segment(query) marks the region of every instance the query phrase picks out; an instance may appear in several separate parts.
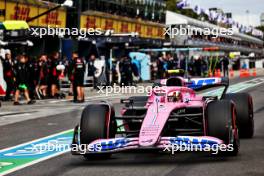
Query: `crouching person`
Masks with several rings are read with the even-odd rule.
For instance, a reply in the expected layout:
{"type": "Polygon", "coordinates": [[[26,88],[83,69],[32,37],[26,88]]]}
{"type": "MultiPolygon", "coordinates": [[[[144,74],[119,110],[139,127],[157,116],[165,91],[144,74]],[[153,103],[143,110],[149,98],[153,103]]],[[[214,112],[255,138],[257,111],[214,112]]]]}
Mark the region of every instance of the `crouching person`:
{"type": "Polygon", "coordinates": [[[15,94],[15,98],[14,105],[20,105],[19,101],[19,97],[21,93],[21,92],[25,94],[24,95],[27,101],[27,104],[31,104],[35,103],[30,99],[29,93],[29,89],[30,73],[30,69],[28,63],[27,57],[24,56],[26,55],[21,55],[18,57],[18,61],[17,65],[15,65],[14,73],[15,75],[15,87],[16,89],[15,94]]]}

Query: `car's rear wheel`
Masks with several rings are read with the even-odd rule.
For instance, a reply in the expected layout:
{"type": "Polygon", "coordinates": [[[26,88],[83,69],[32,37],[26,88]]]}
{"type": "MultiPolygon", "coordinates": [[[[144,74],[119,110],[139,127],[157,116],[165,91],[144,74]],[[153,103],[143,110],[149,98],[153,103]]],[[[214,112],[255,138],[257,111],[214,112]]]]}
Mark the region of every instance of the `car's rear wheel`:
{"type": "Polygon", "coordinates": [[[235,156],[238,154],[239,148],[239,140],[238,131],[236,125],[236,110],[234,104],[233,105],[231,101],[226,100],[223,100],[219,101],[214,101],[208,104],[206,112],[207,118],[207,135],[210,136],[215,137],[224,141],[225,144],[228,145],[232,144],[232,150],[224,151],[226,152],[220,151],[218,152],[220,153],[224,153],[231,156],[235,156]]]}
{"type": "Polygon", "coordinates": [[[235,103],[237,112],[237,124],[239,131],[239,133],[240,137],[247,138],[252,138],[254,134],[254,121],[253,102],[252,97],[247,93],[235,93],[231,94],[226,94],[224,99],[231,100],[235,103]]]}
{"type": "MultiPolygon", "coordinates": [[[[96,104],[93,105],[89,105],[83,110],[81,118],[80,129],[80,140],[81,144],[88,144],[92,142],[97,139],[102,139],[111,138],[115,137],[116,124],[113,113],[110,116],[111,110],[108,105],[96,104]],[[110,123],[109,128],[107,124],[109,120],[110,123]]],[[[100,154],[85,154],[84,157],[89,159],[102,158],[108,158],[112,155],[108,153],[103,154],[99,153],[100,154]]]]}

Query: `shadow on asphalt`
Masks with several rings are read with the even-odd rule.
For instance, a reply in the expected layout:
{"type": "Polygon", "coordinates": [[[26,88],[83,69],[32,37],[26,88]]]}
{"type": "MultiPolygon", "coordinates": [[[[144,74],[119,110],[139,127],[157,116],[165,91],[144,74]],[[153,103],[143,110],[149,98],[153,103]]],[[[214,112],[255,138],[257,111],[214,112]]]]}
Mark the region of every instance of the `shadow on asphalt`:
{"type": "Polygon", "coordinates": [[[225,156],[227,157],[213,155],[205,153],[177,153],[173,155],[161,153],[159,154],[139,154],[123,153],[121,154],[113,154],[111,158],[110,159],[102,160],[90,160],[86,159],[81,156],[80,155],[78,159],[78,155],[76,159],[72,159],[75,161],[71,163],[70,166],[75,167],[91,166],[101,167],[110,166],[112,167],[131,166],[156,165],[192,165],[208,163],[215,162],[226,162],[230,160],[238,159],[240,156],[235,157],[231,157],[225,156]]]}

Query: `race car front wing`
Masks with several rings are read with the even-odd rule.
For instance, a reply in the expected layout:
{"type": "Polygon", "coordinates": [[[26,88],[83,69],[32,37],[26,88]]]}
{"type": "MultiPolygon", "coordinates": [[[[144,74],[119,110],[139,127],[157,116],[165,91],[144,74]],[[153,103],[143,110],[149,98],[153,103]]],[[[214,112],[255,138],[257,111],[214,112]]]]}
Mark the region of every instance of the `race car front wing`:
{"type": "MultiPolygon", "coordinates": [[[[139,138],[137,137],[130,138],[122,137],[107,139],[98,139],[94,141],[89,144],[81,144],[78,131],[75,130],[73,141],[71,148],[72,155],[80,155],[100,153],[113,153],[131,150],[157,149],[162,150],[165,152],[176,151],[215,151],[220,145],[222,150],[227,150],[229,144],[224,144],[224,142],[217,138],[209,136],[187,136],[165,137],[160,137],[159,142],[154,145],[149,145],[151,146],[145,145],[143,146],[139,145],[139,138]]],[[[147,140],[143,143],[151,143],[152,141],[147,140]]]]}

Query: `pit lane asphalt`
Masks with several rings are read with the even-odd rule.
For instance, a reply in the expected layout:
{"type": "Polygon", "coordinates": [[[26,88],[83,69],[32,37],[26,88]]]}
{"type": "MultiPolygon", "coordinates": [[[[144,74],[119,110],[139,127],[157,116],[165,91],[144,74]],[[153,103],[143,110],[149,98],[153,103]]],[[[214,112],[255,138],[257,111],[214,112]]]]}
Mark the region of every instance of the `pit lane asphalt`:
{"type": "MultiPolygon", "coordinates": [[[[118,175],[122,176],[127,175],[166,175],[170,176],[174,175],[189,176],[220,176],[224,175],[241,176],[264,176],[264,88],[264,84],[244,91],[250,93],[253,97],[254,102],[255,120],[255,135],[253,139],[241,139],[240,155],[236,157],[221,157],[211,156],[205,153],[178,153],[174,155],[164,154],[142,153],[122,153],[113,155],[112,159],[107,160],[91,161],[84,160],[81,156],[73,156],[69,153],[47,160],[23,169],[8,175],[20,176],[25,175],[43,176],[64,175],[62,176],[102,175],[113,176],[118,175]]],[[[79,122],[81,110],[78,110],[52,116],[30,120],[4,126],[0,127],[0,149],[10,147],[24,142],[43,137],[72,128],[79,122]]],[[[232,81],[233,84],[242,80],[238,79],[232,81]]],[[[114,107],[121,108],[116,103],[114,107]]]]}

